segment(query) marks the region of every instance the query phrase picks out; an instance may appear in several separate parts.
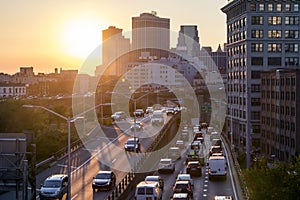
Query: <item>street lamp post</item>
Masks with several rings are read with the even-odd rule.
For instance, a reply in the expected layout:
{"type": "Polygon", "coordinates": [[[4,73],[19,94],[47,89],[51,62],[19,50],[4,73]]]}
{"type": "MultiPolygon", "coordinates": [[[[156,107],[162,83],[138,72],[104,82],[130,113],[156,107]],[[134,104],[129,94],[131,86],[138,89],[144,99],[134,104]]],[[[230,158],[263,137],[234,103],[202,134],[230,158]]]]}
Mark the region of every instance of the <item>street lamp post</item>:
{"type": "MultiPolygon", "coordinates": [[[[71,142],[70,137],[70,124],[78,119],[82,119],[83,117],[76,116],[72,118],[68,117],[66,117],[52,110],[42,106],[34,105],[23,105],[23,107],[30,108],[39,108],[47,111],[67,121],[68,129],[68,146],[67,151],[68,157],[67,170],[67,174],[69,179],[68,188],[67,199],[70,200],[71,200],[71,170],[70,151],[71,142]]],[[[82,114],[85,113],[84,111],[82,114]]]]}

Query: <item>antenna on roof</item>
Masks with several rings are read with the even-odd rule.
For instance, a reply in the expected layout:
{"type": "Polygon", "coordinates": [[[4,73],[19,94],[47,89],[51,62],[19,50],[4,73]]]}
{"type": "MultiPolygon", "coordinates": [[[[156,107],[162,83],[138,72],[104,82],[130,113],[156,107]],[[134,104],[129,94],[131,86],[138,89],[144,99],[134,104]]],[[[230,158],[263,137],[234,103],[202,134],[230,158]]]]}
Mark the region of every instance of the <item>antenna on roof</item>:
{"type": "Polygon", "coordinates": [[[155,16],[157,15],[157,12],[155,11],[151,11],[151,14],[155,16]]]}

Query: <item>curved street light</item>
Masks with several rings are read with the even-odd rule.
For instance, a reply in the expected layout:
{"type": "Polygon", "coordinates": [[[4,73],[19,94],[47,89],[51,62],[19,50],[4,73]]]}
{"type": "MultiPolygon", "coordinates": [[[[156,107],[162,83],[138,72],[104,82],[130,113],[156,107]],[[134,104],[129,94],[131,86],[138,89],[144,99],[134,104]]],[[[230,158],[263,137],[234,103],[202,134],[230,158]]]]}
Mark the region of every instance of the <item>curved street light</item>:
{"type": "Polygon", "coordinates": [[[36,105],[24,105],[21,107],[30,108],[39,108],[47,111],[67,121],[68,127],[68,147],[67,151],[68,157],[67,170],[67,174],[69,179],[68,188],[67,199],[70,200],[71,198],[71,169],[70,152],[71,154],[70,149],[71,144],[70,141],[70,124],[74,122],[78,119],[84,119],[84,117],[78,115],[81,115],[87,112],[87,111],[84,112],[79,114],[74,117],[70,118],[71,117],[66,117],[52,110],[42,106],[36,105]]]}

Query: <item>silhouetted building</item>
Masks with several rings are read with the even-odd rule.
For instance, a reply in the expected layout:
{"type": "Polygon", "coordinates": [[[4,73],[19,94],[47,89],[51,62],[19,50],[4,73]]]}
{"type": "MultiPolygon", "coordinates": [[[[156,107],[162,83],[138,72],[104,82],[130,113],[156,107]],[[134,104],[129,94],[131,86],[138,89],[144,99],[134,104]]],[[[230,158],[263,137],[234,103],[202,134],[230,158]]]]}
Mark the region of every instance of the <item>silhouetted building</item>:
{"type": "Polygon", "coordinates": [[[198,32],[197,27],[196,25],[182,25],[181,24],[180,29],[176,51],[180,51],[180,52],[184,53],[193,57],[201,55],[200,54],[200,48],[198,32]]]}
{"type": "Polygon", "coordinates": [[[155,12],[150,13],[143,13],[138,17],[132,17],[132,49],[137,52],[135,54],[136,59],[149,59],[149,57],[154,59],[158,59],[162,57],[168,57],[169,53],[170,43],[170,19],[166,18],[161,18],[157,16],[155,12]]]}

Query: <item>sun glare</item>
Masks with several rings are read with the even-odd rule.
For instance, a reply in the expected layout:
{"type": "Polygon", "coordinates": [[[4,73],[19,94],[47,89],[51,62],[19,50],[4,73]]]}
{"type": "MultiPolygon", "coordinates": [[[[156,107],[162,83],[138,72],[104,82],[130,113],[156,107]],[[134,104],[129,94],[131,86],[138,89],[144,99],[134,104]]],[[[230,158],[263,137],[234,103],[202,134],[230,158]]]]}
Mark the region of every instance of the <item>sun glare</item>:
{"type": "Polygon", "coordinates": [[[101,42],[101,33],[102,27],[101,29],[100,24],[93,20],[83,19],[79,20],[75,20],[68,23],[64,26],[64,29],[62,33],[62,45],[66,52],[72,56],[82,59],[86,58],[101,42]]]}

